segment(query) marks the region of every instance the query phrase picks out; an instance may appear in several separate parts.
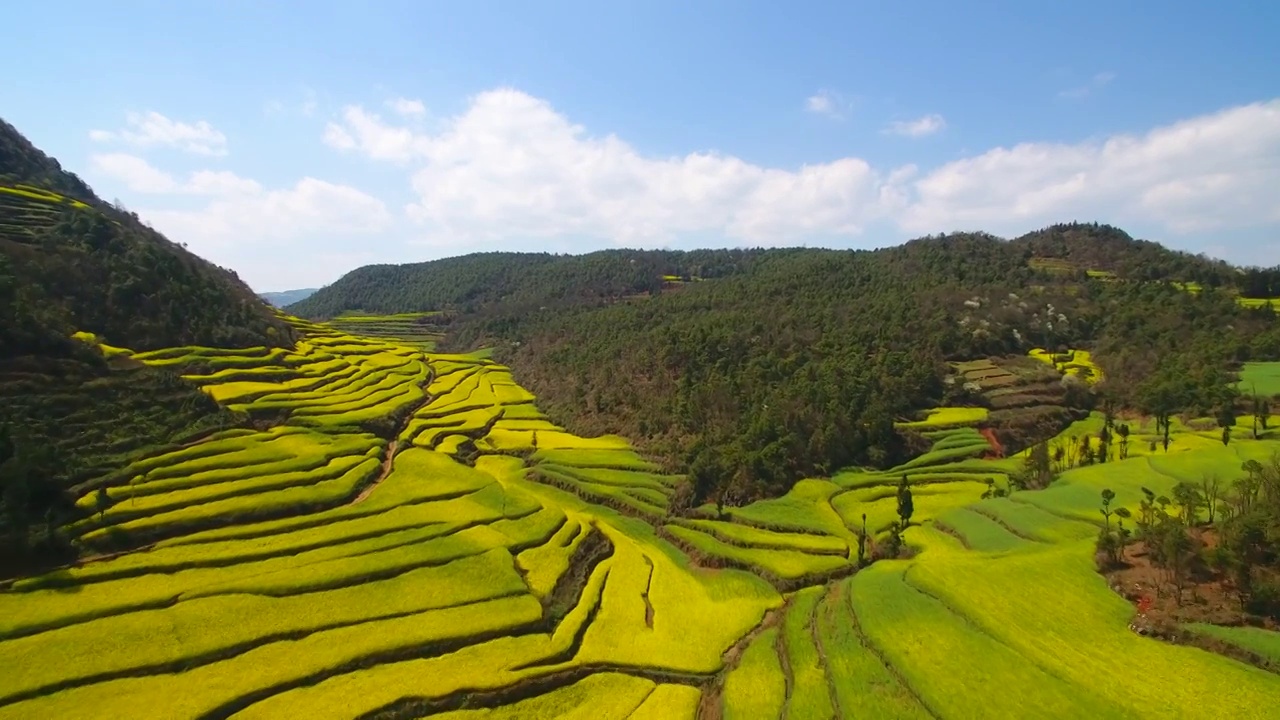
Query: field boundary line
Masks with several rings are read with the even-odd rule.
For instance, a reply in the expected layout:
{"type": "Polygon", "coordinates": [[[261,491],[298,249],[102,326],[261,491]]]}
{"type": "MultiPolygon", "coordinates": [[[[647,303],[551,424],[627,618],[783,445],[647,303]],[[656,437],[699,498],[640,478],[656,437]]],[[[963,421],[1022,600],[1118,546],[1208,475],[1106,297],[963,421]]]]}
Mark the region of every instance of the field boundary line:
{"type": "MultiPolygon", "coordinates": [[[[854,602],[853,582],[849,580],[846,603],[852,622],[852,627],[858,639],[867,650],[874,655],[890,674],[927,714],[936,720],[941,720],[942,716],[924,700],[916,689],[912,686],[895,666],[887,659],[882,651],[871,641],[862,628],[854,602]]],[[[906,569],[901,574],[905,583],[906,569]]]]}

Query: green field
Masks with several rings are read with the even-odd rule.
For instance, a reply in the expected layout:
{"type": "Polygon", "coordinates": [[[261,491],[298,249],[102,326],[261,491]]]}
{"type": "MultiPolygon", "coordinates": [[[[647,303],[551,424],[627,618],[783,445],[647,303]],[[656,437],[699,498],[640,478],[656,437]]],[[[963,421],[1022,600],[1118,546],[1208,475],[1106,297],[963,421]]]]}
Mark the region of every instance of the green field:
{"type": "MultiPolygon", "coordinates": [[[[1273,717],[1280,677],[1226,657],[1139,636],[1127,629],[1134,607],[1110,590],[1092,564],[1099,489],[1113,488],[1117,505],[1136,510],[1143,486],[1167,493],[1176,482],[1270,456],[1280,442],[1242,439],[1225,448],[1211,433],[1177,423],[1169,453],[1146,451],[1155,429],[1136,421],[1131,459],[1067,471],[1051,488],[983,499],[990,486],[1005,488],[1020,458],[990,459],[991,443],[973,426],[986,418],[985,408],[940,408],[910,423],[933,447],[886,472],[858,469],[801,481],[785,496],[738,507],[706,504],[683,516],[670,511],[683,476],[666,474],[618,436],[579,437],[553,424],[506,369],[484,355],[435,355],[429,315],[348,316],[328,325],[291,320],[306,337],[293,352],[176,348],[131,355],[136,361],[179,369],[211,397],[259,421],[133,460],[124,470],[78,488],[87,517],[63,529],[98,558],[14,583],[0,591],[0,718],[198,717],[693,718],[706,711],[725,718],[1220,717],[1227,697],[1232,718],[1273,717]],[[905,474],[913,489],[915,512],[903,538],[915,555],[856,569],[856,547],[865,516],[870,551],[883,546],[896,515],[896,487],[905,474]]],[[[1276,636],[1229,628],[1189,629],[1273,657],[1276,636]]],[[[976,360],[958,370],[997,391],[1014,371],[976,360]]],[[[1077,352],[1059,369],[1091,378],[1089,356],[1077,352]]],[[[1095,415],[1063,433],[1097,432],[1095,415]]]]}
{"type": "Polygon", "coordinates": [[[1271,397],[1280,395],[1280,362],[1250,362],[1245,363],[1240,373],[1240,380],[1238,386],[1244,394],[1249,394],[1256,392],[1261,395],[1271,397]]]}

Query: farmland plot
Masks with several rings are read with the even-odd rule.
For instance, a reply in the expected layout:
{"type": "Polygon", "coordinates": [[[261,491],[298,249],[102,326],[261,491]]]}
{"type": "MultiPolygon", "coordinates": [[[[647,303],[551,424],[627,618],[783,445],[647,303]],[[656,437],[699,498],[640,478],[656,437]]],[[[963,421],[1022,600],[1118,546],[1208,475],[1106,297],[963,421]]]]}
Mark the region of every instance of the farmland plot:
{"type": "MultiPolygon", "coordinates": [[[[1216,706],[1198,699],[1230,696],[1235,717],[1267,717],[1280,690],[1278,676],[1192,648],[1170,646],[1127,631],[1132,606],[1109,590],[1090,564],[1100,487],[1114,488],[1117,506],[1134,506],[1140,487],[1160,488],[1271,452],[1268,441],[1246,441],[1224,450],[1179,424],[1174,451],[1069,472],[1049,490],[983,498],[992,487],[1006,488],[1019,459],[994,459],[976,408],[941,409],[915,427],[934,444],[930,451],[890,471],[855,469],[799,482],[786,496],[741,507],[706,505],[681,514],[671,510],[683,477],[664,473],[619,437],[580,438],[548,419],[506,369],[484,355],[435,355],[431,315],[347,316],[327,325],[290,320],[305,337],[293,351],[178,348],[131,355],[138,361],[173,368],[251,421],[148,456],[78,489],[84,518],[63,529],[85,547],[114,551],[44,575],[19,579],[0,590],[0,718],[167,717],[695,718],[706,712],[725,717],[1214,717],[1216,706]],[[914,513],[903,537],[915,556],[858,569],[857,548],[865,527],[867,552],[883,543],[897,514],[896,488],[905,475],[914,493],[914,513]]],[[[1027,392],[1048,368],[1025,358],[1032,371],[975,361],[957,369],[975,382],[1027,392]]],[[[1274,636],[1200,628],[1258,652],[1273,651],[1274,636]]]]}

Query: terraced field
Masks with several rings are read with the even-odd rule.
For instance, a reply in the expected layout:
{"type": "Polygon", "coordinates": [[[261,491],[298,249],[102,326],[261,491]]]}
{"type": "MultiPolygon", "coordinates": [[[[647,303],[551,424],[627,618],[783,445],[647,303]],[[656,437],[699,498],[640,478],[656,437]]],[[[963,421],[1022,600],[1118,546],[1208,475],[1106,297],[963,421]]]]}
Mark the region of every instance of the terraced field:
{"type": "Polygon", "coordinates": [[[55,224],[63,212],[70,209],[88,207],[83,203],[34,186],[0,184],[0,229],[0,239],[26,244],[32,243],[37,232],[55,224]]]}
{"type": "Polygon", "coordinates": [[[178,369],[214,399],[253,418],[255,426],[231,429],[134,461],[126,470],[80,488],[88,517],[65,529],[96,554],[75,566],[13,582],[0,593],[0,718],[444,717],[449,718],[1216,717],[1221,706],[1202,699],[1231,697],[1232,717],[1268,717],[1280,692],[1280,677],[1207,652],[1139,637],[1127,629],[1133,606],[1110,591],[1091,565],[1099,484],[1115,488],[1118,504],[1136,506],[1141,486],[1166,488],[1184,473],[1270,453],[1278,445],[1264,440],[1200,446],[1193,428],[1179,429],[1170,453],[1070,472],[1050,490],[983,499],[991,484],[1003,486],[1019,459],[989,459],[991,442],[955,411],[917,429],[932,442],[932,450],[890,471],[850,471],[800,482],[782,498],[677,517],[668,511],[679,477],[664,474],[620,437],[579,438],[550,422],[507,369],[484,356],[432,354],[423,341],[355,333],[401,321],[348,320],[338,327],[293,321],[306,338],[292,351],[180,348],[132,355],[141,362],[178,369]],[[875,549],[896,516],[895,488],[905,474],[913,487],[915,511],[904,538],[916,554],[856,571],[858,534],[865,525],[875,549]]]}
{"type": "Polygon", "coordinates": [[[1095,384],[1101,381],[1104,376],[1103,372],[1092,359],[1090,353],[1084,350],[1070,350],[1064,353],[1054,354],[1039,348],[1030,351],[1030,357],[1053,366],[1060,372],[1066,375],[1074,376],[1090,384],[1095,384]]]}
{"type": "Polygon", "coordinates": [[[1251,298],[1239,297],[1236,302],[1241,306],[1250,309],[1259,309],[1269,306],[1273,310],[1280,311],[1280,298],[1251,298]]]}
{"type": "Polygon", "coordinates": [[[442,329],[437,323],[439,315],[435,313],[405,313],[394,315],[368,315],[346,314],[333,319],[328,324],[336,329],[358,335],[391,340],[428,351],[433,350],[436,344],[442,337],[442,329]]]}

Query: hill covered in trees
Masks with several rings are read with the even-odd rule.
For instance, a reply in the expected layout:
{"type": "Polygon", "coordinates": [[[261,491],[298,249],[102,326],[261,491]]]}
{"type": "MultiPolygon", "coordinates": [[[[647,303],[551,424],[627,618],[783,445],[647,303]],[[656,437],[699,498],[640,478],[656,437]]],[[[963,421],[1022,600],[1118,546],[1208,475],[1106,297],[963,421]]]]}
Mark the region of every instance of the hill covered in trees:
{"type": "Polygon", "coordinates": [[[51,529],[69,509],[61,492],[66,486],[116,467],[145,449],[230,423],[229,414],[174,374],[118,359],[112,362],[72,335],[80,332],[83,339],[141,350],[186,345],[223,347],[284,346],[293,344],[293,332],[231,272],[205,261],[143,224],[136,216],[101,200],[79,179],[35,147],[12,126],[0,120],[0,481],[0,528],[9,548],[23,553],[34,537],[52,539],[51,529]]]}
{"type": "Polygon", "coordinates": [[[694,478],[690,503],[722,495],[744,499],[783,493],[800,477],[827,474],[847,465],[894,466],[922,447],[921,439],[899,428],[928,408],[959,404],[991,405],[991,425],[1012,452],[1052,436],[1101,400],[1122,407],[1168,406],[1205,413],[1236,402],[1228,385],[1231,368],[1241,360],[1277,358],[1279,332],[1271,306],[1249,307],[1239,301],[1262,271],[1244,271],[1204,257],[1175,252],[1102,224],[1057,225],[1009,241],[978,232],[929,237],[878,252],[799,249],[677,252],[611,250],[579,256],[488,253],[412,265],[362,267],[289,310],[315,319],[354,310],[378,312],[444,311],[445,346],[459,350],[491,345],[554,418],[580,433],[618,432],[694,478]],[[1019,396],[1021,407],[1004,407],[961,379],[954,362],[1025,354],[1032,349],[1092,349],[1106,379],[1093,393],[1067,386],[1019,396]]]}

